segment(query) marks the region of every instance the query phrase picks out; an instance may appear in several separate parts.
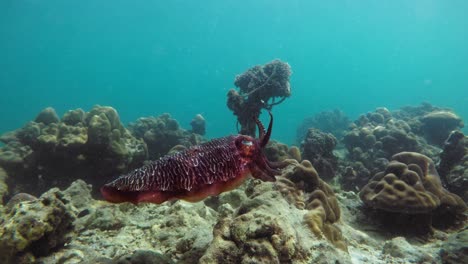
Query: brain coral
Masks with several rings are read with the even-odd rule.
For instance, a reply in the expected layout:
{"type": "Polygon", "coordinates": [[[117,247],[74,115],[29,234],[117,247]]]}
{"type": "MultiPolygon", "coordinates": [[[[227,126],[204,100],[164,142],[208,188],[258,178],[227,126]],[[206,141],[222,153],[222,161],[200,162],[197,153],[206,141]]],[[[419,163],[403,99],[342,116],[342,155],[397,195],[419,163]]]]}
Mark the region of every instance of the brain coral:
{"type": "Polygon", "coordinates": [[[466,206],[462,199],[456,195],[449,192],[443,187],[433,161],[428,157],[418,153],[412,152],[402,152],[393,156],[385,171],[377,173],[360,192],[360,198],[366,205],[386,211],[410,214],[427,213],[431,212],[435,209],[447,210],[455,213],[459,213],[466,210],[466,206]]]}

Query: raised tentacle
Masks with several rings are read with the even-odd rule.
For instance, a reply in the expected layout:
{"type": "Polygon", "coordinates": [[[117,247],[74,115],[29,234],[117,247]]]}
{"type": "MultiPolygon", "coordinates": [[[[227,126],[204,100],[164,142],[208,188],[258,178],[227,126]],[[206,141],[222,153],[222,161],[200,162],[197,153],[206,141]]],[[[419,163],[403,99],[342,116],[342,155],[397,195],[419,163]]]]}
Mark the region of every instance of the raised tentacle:
{"type": "Polygon", "coordinates": [[[255,121],[258,127],[259,131],[259,138],[260,140],[265,136],[266,132],[266,131],[262,122],[256,117],[254,117],[254,121],[255,121]]]}
{"type": "Polygon", "coordinates": [[[286,160],[279,161],[275,162],[269,161],[267,159],[267,164],[273,169],[282,169],[288,166],[289,165],[293,164],[293,162],[286,160]]]}
{"type": "Polygon", "coordinates": [[[260,147],[263,148],[266,146],[269,141],[271,135],[273,123],[273,116],[271,112],[272,111],[268,111],[270,118],[270,120],[268,128],[266,132],[263,136],[259,138],[260,143],[260,147]]]}

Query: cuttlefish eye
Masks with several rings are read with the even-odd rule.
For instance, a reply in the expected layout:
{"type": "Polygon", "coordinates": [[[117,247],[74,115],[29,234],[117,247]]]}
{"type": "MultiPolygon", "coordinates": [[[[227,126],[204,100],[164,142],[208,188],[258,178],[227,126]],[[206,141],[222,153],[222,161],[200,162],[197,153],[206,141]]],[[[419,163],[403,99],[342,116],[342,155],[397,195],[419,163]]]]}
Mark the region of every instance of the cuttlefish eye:
{"type": "Polygon", "coordinates": [[[253,144],[253,142],[248,140],[243,140],[241,143],[246,146],[252,146],[253,144]]]}

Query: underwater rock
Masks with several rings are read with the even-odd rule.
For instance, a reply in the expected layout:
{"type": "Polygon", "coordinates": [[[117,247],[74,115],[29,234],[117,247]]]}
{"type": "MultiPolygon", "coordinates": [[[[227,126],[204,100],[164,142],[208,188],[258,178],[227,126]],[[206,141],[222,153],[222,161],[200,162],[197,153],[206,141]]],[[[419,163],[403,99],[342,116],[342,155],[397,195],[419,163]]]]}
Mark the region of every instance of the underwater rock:
{"type": "Polygon", "coordinates": [[[460,117],[454,113],[450,111],[442,110],[444,111],[437,111],[431,112],[425,115],[421,118],[422,126],[421,128],[424,135],[428,142],[439,146],[443,146],[444,142],[447,138],[451,131],[463,128],[463,123],[460,117]]]}
{"type": "Polygon", "coordinates": [[[190,123],[190,124],[192,127],[192,132],[203,136],[206,132],[206,121],[202,115],[201,114],[197,114],[192,120],[190,123]]]}
{"type": "Polygon", "coordinates": [[[15,195],[14,195],[7,203],[5,206],[5,213],[10,213],[15,207],[18,204],[25,201],[33,201],[37,200],[37,197],[34,196],[26,193],[19,193],[15,195]]]}
{"type": "Polygon", "coordinates": [[[7,195],[9,191],[8,190],[8,184],[7,186],[6,181],[8,177],[8,176],[5,170],[1,167],[0,168],[0,204],[3,204],[3,198],[7,195]]]}
{"type": "MultiPolygon", "coordinates": [[[[415,215],[415,218],[420,217],[429,219],[426,223],[431,224],[431,217],[441,215],[440,221],[445,221],[449,225],[459,217],[462,217],[467,207],[461,198],[443,188],[439,176],[431,159],[421,154],[412,152],[402,152],[393,156],[385,171],[377,173],[361,191],[359,195],[361,199],[367,206],[388,212],[398,213],[410,215],[415,215]]],[[[423,223],[420,230],[426,230],[423,223]]],[[[439,225],[444,224],[436,222],[439,225]]]]}
{"type": "Polygon", "coordinates": [[[279,60],[274,60],[264,65],[258,65],[251,68],[241,74],[236,76],[234,83],[239,90],[230,89],[227,95],[227,106],[237,117],[238,122],[241,127],[239,133],[244,135],[255,136],[256,124],[254,118],[259,118],[261,109],[267,109],[271,110],[273,106],[279,104],[291,95],[289,79],[291,74],[291,69],[288,63],[283,62],[279,60]]]}
{"type": "Polygon", "coordinates": [[[387,241],[386,241],[383,247],[382,252],[383,254],[387,254],[393,257],[403,259],[403,261],[414,263],[434,263],[435,259],[430,255],[421,250],[414,247],[403,237],[396,237],[392,239],[387,241]]]}
{"type": "MultiPolygon", "coordinates": [[[[80,250],[83,254],[84,263],[130,263],[125,261],[135,261],[145,259],[145,256],[155,256],[158,260],[168,259],[176,263],[196,263],[206,249],[212,238],[212,230],[217,217],[217,212],[201,203],[188,203],[184,202],[166,203],[161,205],[149,204],[144,204],[137,206],[128,203],[116,204],[93,200],[90,195],[88,186],[81,181],[76,181],[64,192],[77,200],[83,198],[88,201],[83,207],[79,208],[75,224],[78,235],[68,243],[67,247],[52,255],[40,258],[45,263],[61,263],[56,260],[67,255],[69,251],[80,250]]],[[[81,201],[74,201],[74,206],[81,204],[81,201]]]]}
{"type": "Polygon", "coordinates": [[[162,254],[152,251],[148,250],[138,250],[130,254],[122,257],[118,260],[111,263],[120,264],[171,264],[176,263],[171,260],[171,259],[167,257],[162,254]]]}
{"type": "Polygon", "coordinates": [[[301,143],[302,157],[307,160],[309,160],[317,171],[320,176],[327,181],[331,180],[335,176],[335,172],[337,168],[338,164],[337,157],[333,153],[333,151],[336,146],[338,142],[336,138],[332,134],[328,133],[324,133],[317,129],[313,128],[309,129],[305,138],[301,143]]]}
{"type": "Polygon", "coordinates": [[[296,136],[296,141],[299,145],[303,141],[308,132],[310,128],[315,128],[326,133],[330,133],[334,135],[337,139],[341,139],[344,135],[345,131],[351,123],[347,116],[340,109],[336,109],[332,111],[324,111],[317,114],[312,117],[305,118],[302,122],[297,129],[296,136]]]}
{"type": "Polygon", "coordinates": [[[32,253],[36,257],[48,254],[53,250],[57,249],[70,240],[70,233],[73,229],[73,223],[75,215],[69,201],[59,189],[53,188],[35,200],[19,202],[10,211],[0,225],[0,257],[2,263],[16,262],[18,257],[20,257],[28,252],[32,253]]]}
{"type": "Polygon", "coordinates": [[[148,147],[149,159],[154,160],[166,155],[174,146],[179,145],[187,147],[200,144],[203,140],[200,134],[193,133],[180,128],[179,123],[168,114],[163,114],[157,117],[146,117],[140,118],[135,122],[129,124],[129,129],[136,138],[144,140],[148,147]]]}
{"type": "Polygon", "coordinates": [[[62,192],[70,197],[70,201],[77,210],[80,210],[88,207],[93,201],[91,194],[92,188],[93,187],[89,184],[80,179],[79,179],[75,181],[67,188],[62,192]]]}
{"type": "Polygon", "coordinates": [[[46,125],[48,125],[53,123],[57,123],[59,122],[59,118],[54,108],[50,107],[47,107],[40,112],[35,119],[34,122],[38,123],[42,123],[46,125]]]}
{"type": "Polygon", "coordinates": [[[453,131],[445,142],[443,151],[440,155],[440,161],[437,167],[444,185],[452,192],[460,196],[466,202],[468,202],[468,138],[461,131],[453,131]]]}
{"type": "Polygon", "coordinates": [[[121,124],[116,110],[110,107],[95,106],[86,114],[80,109],[69,111],[64,116],[64,120],[53,122],[29,122],[22,128],[15,131],[8,136],[8,143],[0,149],[0,164],[7,172],[10,177],[8,184],[17,188],[11,193],[25,192],[37,195],[47,190],[52,186],[66,187],[76,179],[83,179],[97,186],[101,185],[110,178],[142,164],[147,157],[146,144],[141,140],[135,138],[121,124]]]}
{"type": "MultiPolygon", "coordinates": [[[[379,237],[371,236],[357,229],[373,228],[362,224],[363,219],[371,221],[361,210],[362,203],[354,192],[345,192],[334,194],[329,185],[319,178],[315,170],[307,160],[300,163],[289,161],[293,164],[286,168],[275,183],[250,180],[235,190],[207,199],[200,203],[174,202],[167,202],[161,205],[149,204],[134,205],[126,203],[116,205],[94,200],[90,197],[90,187],[82,181],[76,181],[63,193],[70,197],[71,204],[77,208],[76,234],[67,245],[42,258],[24,254],[25,259],[29,256],[32,262],[56,264],[72,263],[127,263],[134,261],[147,261],[147,257],[154,257],[164,263],[206,263],[257,263],[263,260],[269,263],[397,263],[402,264],[429,255],[433,257],[438,255],[441,243],[440,239],[422,244],[409,242],[414,256],[407,256],[403,258],[391,256],[405,250],[392,249],[398,241],[388,242],[385,251],[383,249],[386,242],[379,237]],[[106,228],[103,219],[121,223],[117,226],[106,228]],[[106,211],[99,217],[95,217],[99,211],[106,211]]],[[[385,235],[385,229],[378,229],[374,231],[385,235]]]]}
{"type": "Polygon", "coordinates": [[[442,263],[447,264],[451,264],[468,263],[468,228],[463,230],[455,233],[449,236],[447,240],[443,244],[440,250],[440,254],[442,261],[442,263]]]}

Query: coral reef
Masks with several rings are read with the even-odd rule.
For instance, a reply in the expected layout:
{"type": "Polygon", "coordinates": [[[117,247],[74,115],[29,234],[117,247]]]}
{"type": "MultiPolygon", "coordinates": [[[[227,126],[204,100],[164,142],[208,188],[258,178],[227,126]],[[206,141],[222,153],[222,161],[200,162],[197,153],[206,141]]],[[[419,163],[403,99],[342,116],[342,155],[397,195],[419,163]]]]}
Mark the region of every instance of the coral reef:
{"type": "Polygon", "coordinates": [[[75,218],[75,214],[70,202],[59,189],[53,188],[36,199],[20,201],[16,202],[5,216],[0,223],[0,259],[2,263],[20,263],[28,260],[32,262],[35,258],[49,254],[60,247],[71,239],[70,232],[73,231],[73,221],[75,218]]]}
{"type": "Polygon", "coordinates": [[[146,144],[142,141],[135,138],[122,125],[116,110],[110,107],[96,106],[85,114],[83,110],[79,109],[67,112],[60,121],[52,108],[47,108],[40,113],[35,121],[30,122],[21,128],[0,138],[6,145],[0,149],[0,165],[6,170],[9,177],[9,185],[15,186],[9,190],[13,194],[20,192],[26,192],[34,194],[40,194],[52,186],[64,187],[69,185],[73,180],[81,178],[97,185],[104,183],[109,178],[141,164],[147,158],[146,144]]]}
{"type": "Polygon", "coordinates": [[[296,136],[296,141],[299,145],[303,141],[308,132],[310,128],[315,128],[326,133],[330,133],[334,135],[337,139],[341,139],[344,135],[345,131],[351,123],[350,119],[340,110],[336,109],[332,111],[324,111],[317,114],[311,117],[308,117],[304,119],[297,129],[296,136]]]}
{"type": "MultiPolygon", "coordinates": [[[[135,152],[139,147],[148,148],[153,160],[169,152],[176,152],[201,142],[201,126],[186,132],[168,115],[138,119],[128,131],[120,122],[116,111],[109,107],[96,107],[87,113],[80,109],[66,112],[61,119],[50,107],[21,129],[2,135],[0,139],[5,145],[0,148],[0,194],[5,198],[0,208],[0,263],[43,263],[58,264],[87,263],[376,263],[465,263],[467,254],[466,204],[456,194],[466,197],[468,139],[461,132],[444,130],[447,136],[443,143],[430,139],[424,117],[432,113],[451,110],[424,104],[417,107],[407,107],[391,112],[383,107],[362,116],[351,125],[344,137],[345,151],[337,139],[316,129],[305,138],[301,150],[273,140],[265,147],[264,153],[270,161],[290,164],[273,183],[250,179],[234,190],[195,203],[169,201],[159,205],[151,204],[134,205],[127,203],[113,204],[93,199],[91,183],[100,188],[100,180],[129,169],[146,158],[146,152],[135,152]],[[335,173],[341,177],[342,187],[335,181],[325,182],[327,173],[314,159],[333,156],[335,173]],[[40,195],[52,186],[72,183],[64,192],[54,188],[40,195]],[[353,191],[361,188],[359,195],[353,191]]],[[[326,116],[340,120],[338,114],[326,113],[317,115],[315,121],[335,127],[334,120],[323,120],[326,116]]]]}
{"type": "Polygon", "coordinates": [[[240,134],[255,136],[255,128],[256,130],[255,118],[259,117],[261,108],[270,110],[275,105],[279,104],[291,95],[289,80],[291,73],[290,65],[279,60],[274,60],[262,66],[258,65],[253,67],[241,74],[236,76],[234,83],[240,90],[230,89],[227,95],[227,106],[237,117],[238,123],[241,125],[240,134]]]}
{"type": "Polygon", "coordinates": [[[333,151],[336,146],[338,142],[336,138],[330,133],[325,133],[317,129],[312,128],[308,130],[304,140],[301,143],[301,149],[303,158],[310,161],[316,169],[321,177],[326,180],[331,180],[335,176],[335,172],[338,166],[338,161],[337,157],[333,153],[333,151]]]}
{"type": "Polygon", "coordinates": [[[339,230],[334,224],[340,218],[340,211],[335,197],[329,186],[319,178],[317,173],[309,161],[304,161],[300,164],[294,160],[289,160],[292,164],[276,184],[251,182],[246,191],[247,199],[241,203],[238,210],[232,215],[220,219],[216,225],[213,232],[214,239],[199,263],[220,263],[224,261],[231,263],[281,263],[290,262],[309,263],[317,261],[319,257],[310,246],[316,243],[310,241],[323,238],[327,238],[334,247],[326,246],[328,262],[334,259],[346,260],[350,257],[345,253],[347,248],[339,230]],[[279,200],[278,195],[285,198],[279,200]],[[292,208],[289,204],[295,205],[292,208]]]}
{"type": "Polygon", "coordinates": [[[180,201],[160,205],[148,204],[136,207],[129,204],[110,204],[92,199],[90,195],[91,187],[82,181],[76,181],[64,193],[78,213],[75,222],[76,235],[66,245],[46,256],[38,257],[31,256],[30,262],[49,263],[168,263],[266,263],[325,263],[409,263],[441,263],[441,257],[454,260],[463,258],[463,248],[467,246],[460,235],[443,243],[444,237],[422,245],[403,238],[383,240],[366,234],[350,225],[363,227],[362,219],[368,220],[360,209],[359,197],[351,192],[334,194],[326,183],[320,179],[308,160],[301,163],[293,162],[276,183],[264,183],[254,180],[235,190],[207,200],[203,203],[188,203],[180,201]],[[339,246],[345,241],[347,251],[339,246]],[[211,200],[216,200],[216,206],[210,205],[211,200]],[[331,239],[327,238],[326,234],[332,234],[331,239]],[[341,231],[336,233],[328,229],[341,231]]]}
{"type": "MultiPolygon", "coordinates": [[[[436,147],[428,144],[424,138],[421,129],[421,123],[418,116],[411,112],[408,113],[402,110],[391,112],[385,108],[379,108],[374,112],[368,113],[359,117],[350,127],[343,138],[343,142],[349,154],[343,165],[342,177],[341,181],[342,185],[345,190],[354,190],[362,188],[368,181],[371,176],[384,169],[392,155],[404,151],[418,152],[430,157],[433,161],[438,159],[438,154],[440,150],[436,147]]],[[[417,111],[412,109],[406,111],[417,111]]]]}
{"type": "Polygon", "coordinates": [[[445,108],[434,106],[426,102],[418,106],[407,106],[393,112],[392,116],[397,119],[403,120],[410,126],[413,133],[425,138],[428,143],[441,147],[448,136],[451,132],[453,130],[459,129],[463,127],[463,121],[449,108],[445,108]]]}
{"type": "Polygon", "coordinates": [[[179,123],[168,114],[167,113],[156,117],[146,117],[140,118],[135,122],[129,124],[129,129],[135,137],[144,141],[148,147],[149,159],[152,160],[159,158],[167,154],[174,146],[179,145],[187,147],[200,144],[203,140],[200,134],[193,131],[193,133],[180,128],[179,123]]]}
{"type": "Polygon", "coordinates": [[[359,195],[362,201],[368,206],[389,212],[408,214],[435,214],[444,215],[446,222],[452,219],[447,215],[462,216],[467,209],[466,205],[460,197],[447,191],[442,185],[434,164],[432,160],[426,156],[413,152],[402,152],[393,156],[385,171],[377,173],[361,191],[359,195]]]}
{"type": "Polygon", "coordinates": [[[298,161],[301,161],[302,159],[300,151],[298,147],[294,146],[289,147],[289,146],[280,142],[273,140],[271,140],[267,145],[264,150],[265,155],[270,161],[277,162],[282,161],[288,159],[294,159],[298,161]]]}
{"type": "Polygon", "coordinates": [[[162,205],[146,204],[137,207],[130,204],[123,204],[117,205],[93,200],[90,194],[91,187],[82,181],[75,181],[64,193],[70,197],[73,205],[78,210],[75,228],[80,235],[69,242],[67,247],[52,255],[40,259],[46,263],[58,263],[72,254],[79,260],[87,260],[91,263],[99,263],[99,261],[107,261],[104,263],[124,263],[148,256],[152,256],[162,261],[157,263],[197,263],[212,238],[212,229],[215,223],[218,213],[203,203],[187,203],[183,202],[167,203],[162,205]]]}

